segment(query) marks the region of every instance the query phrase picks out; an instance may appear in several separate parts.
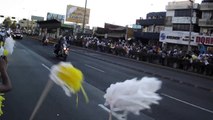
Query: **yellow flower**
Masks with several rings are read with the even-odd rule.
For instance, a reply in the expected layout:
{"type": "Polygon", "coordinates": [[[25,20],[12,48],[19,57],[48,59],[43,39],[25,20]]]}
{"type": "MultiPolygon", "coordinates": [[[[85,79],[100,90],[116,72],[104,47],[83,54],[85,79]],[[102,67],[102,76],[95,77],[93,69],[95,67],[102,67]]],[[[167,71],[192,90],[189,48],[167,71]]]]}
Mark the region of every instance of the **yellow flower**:
{"type": "Polygon", "coordinates": [[[5,43],[1,41],[0,44],[0,46],[3,46],[4,44],[5,43]]]}
{"type": "Polygon", "coordinates": [[[0,95],[0,117],[3,113],[2,109],[3,105],[2,102],[6,99],[4,97],[0,95]]]}
{"type": "Polygon", "coordinates": [[[88,102],[88,98],[86,94],[82,85],[83,81],[83,74],[80,70],[76,68],[70,63],[65,62],[61,62],[57,65],[52,66],[51,70],[50,79],[54,81],[57,84],[63,88],[66,94],[66,95],[71,96],[71,92],[72,93],[76,94],[77,93],[81,90],[86,100],[86,102],[88,102]]]}
{"type": "Polygon", "coordinates": [[[59,79],[60,79],[72,90],[73,90],[74,93],[77,93],[80,89],[82,85],[83,80],[83,76],[82,72],[78,69],[74,67],[70,64],[65,65],[67,66],[61,65],[59,66],[59,70],[57,75],[59,79]]]}
{"type": "Polygon", "coordinates": [[[9,52],[8,50],[4,49],[3,54],[4,56],[8,56],[9,52]]]}

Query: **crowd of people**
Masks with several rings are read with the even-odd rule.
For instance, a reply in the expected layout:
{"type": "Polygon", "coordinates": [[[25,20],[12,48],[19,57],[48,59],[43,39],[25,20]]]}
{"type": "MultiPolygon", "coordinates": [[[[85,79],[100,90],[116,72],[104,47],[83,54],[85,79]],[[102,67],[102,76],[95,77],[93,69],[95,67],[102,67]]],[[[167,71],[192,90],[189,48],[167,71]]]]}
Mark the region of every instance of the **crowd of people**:
{"type": "MultiPolygon", "coordinates": [[[[102,39],[95,37],[85,37],[81,40],[81,44],[79,44],[79,40],[77,44],[77,45],[81,45],[83,47],[91,49],[98,51],[116,55],[121,56],[128,57],[130,58],[148,62],[158,64],[188,71],[198,72],[199,73],[209,75],[213,75],[213,51],[206,51],[205,53],[201,53],[198,48],[194,48],[192,51],[188,52],[184,49],[178,46],[168,47],[168,45],[166,49],[164,46],[163,48],[161,44],[144,44],[139,41],[128,41],[120,39],[116,40],[102,38],[102,39]]],[[[75,42],[71,40],[72,44],[76,44],[75,42]]]]}

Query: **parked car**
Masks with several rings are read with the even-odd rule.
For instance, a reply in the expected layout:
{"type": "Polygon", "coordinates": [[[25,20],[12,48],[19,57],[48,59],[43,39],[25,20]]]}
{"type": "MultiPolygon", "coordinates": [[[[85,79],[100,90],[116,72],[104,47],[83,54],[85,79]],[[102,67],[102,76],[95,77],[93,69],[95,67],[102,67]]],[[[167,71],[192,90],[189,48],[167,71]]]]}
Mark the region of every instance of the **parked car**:
{"type": "Polygon", "coordinates": [[[20,32],[16,32],[12,33],[13,40],[14,39],[22,39],[23,38],[23,34],[20,32]]]}

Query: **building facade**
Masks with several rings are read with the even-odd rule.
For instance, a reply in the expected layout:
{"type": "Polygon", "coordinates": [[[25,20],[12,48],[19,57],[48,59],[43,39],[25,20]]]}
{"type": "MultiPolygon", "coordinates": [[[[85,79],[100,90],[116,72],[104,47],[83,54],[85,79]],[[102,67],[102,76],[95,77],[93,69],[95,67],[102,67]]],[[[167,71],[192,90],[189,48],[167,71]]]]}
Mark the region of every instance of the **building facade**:
{"type": "Polygon", "coordinates": [[[206,35],[211,35],[212,37],[213,33],[213,0],[203,0],[200,6],[200,9],[202,13],[202,16],[200,20],[199,18],[200,33],[206,35]]]}
{"type": "Polygon", "coordinates": [[[180,2],[169,2],[167,6],[166,4],[166,15],[165,30],[168,31],[189,31],[190,29],[190,18],[192,15],[192,32],[199,32],[200,30],[199,26],[198,25],[198,21],[201,16],[201,11],[200,13],[199,7],[200,7],[198,3],[194,3],[193,1],[178,1],[180,2]],[[191,11],[191,6],[192,8],[192,14],[191,11]],[[190,3],[192,2],[192,4],[190,3]]]}
{"type": "Polygon", "coordinates": [[[35,27],[36,22],[28,20],[29,19],[21,19],[23,20],[19,20],[18,24],[19,24],[21,28],[29,29],[33,29],[31,28],[35,27]]]}
{"type": "Polygon", "coordinates": [[[160,31],[164,30],[164,26],[166,14],[166,12],[152,12],[147,14],[146,19],[140,19],[136,20],[136,25],[141,25],[142,29],[141,30],[137,30],[137,32],[135,34],[135,38],[141,40],[141,42],[146,44],[155,42],[154,43],[158,42],[159,38],[160,31]]]}
{"type": "Polygon", "coordinates": [[[183,49],[187,49],[187,46],[197,46],[197,44],[195,41],[195,36],[199,35],[200,29],[198,22],[199,24],[199,19],[201,16],[200,6],[198,3],[194,3],[194,0],[185,0],[187,1],[183,1],[169,2],[166,6],[166,13],[165,26],[165,30],[160,32],[159,41],[171,47],[171,48],[177,45],[180,45],[183,49]],[[191,38],[190,40],[190,36],[191,34],[191,38]],[[191,25],[191,30],[190,28],[191,25]]]}

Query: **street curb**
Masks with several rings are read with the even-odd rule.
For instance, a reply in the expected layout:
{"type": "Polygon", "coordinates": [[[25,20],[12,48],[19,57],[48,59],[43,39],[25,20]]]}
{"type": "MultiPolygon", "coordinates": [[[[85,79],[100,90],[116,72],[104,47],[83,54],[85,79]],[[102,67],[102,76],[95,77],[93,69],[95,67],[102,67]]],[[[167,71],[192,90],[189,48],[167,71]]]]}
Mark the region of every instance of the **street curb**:
{"type": "MultiPolygon", "coordinates": [[[[27,36],[28,37],[32,37],[30,38],[35,39],[41,41],[41,39],[37,37],[27,36]]],[[[51,41],[50,39],[49,43],[53,44],[57,44],[56,43],[55,41],[51,41]]]]}

